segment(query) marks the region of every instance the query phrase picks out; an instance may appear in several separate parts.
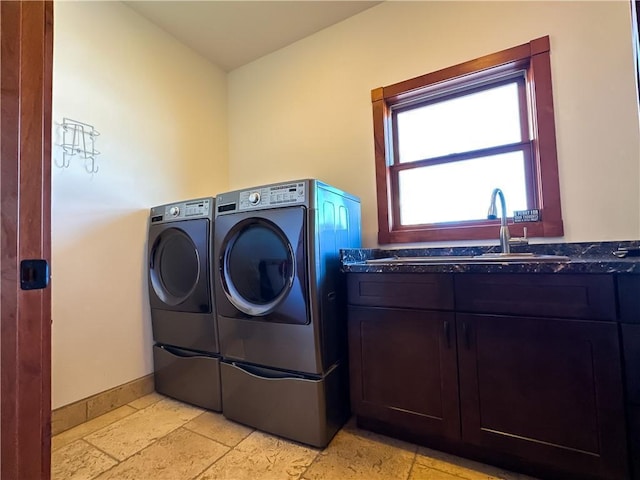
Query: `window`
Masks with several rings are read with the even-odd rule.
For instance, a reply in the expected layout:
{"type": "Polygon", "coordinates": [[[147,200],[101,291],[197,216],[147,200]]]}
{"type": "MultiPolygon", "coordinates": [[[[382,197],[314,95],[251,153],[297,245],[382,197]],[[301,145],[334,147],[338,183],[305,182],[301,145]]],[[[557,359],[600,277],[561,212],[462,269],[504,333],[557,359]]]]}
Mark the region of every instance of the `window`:
{"type": "Polygon", "coordinates": [[[564,233],[561,216],[549,54],[549,37],[544,38],[449,68],[372,91],[378,207],[379,243],[497,238],[499,220],[486,220],[492,190],[497,187],[504,191],[509,214],[515,210],[540,209],[541,222],[511,224],[512,234],[521,235],[525,225],[530,236],[560,236],[564,233]]]}
{"type": "MultiPolygon", "coordinates": [[[[639,103],[640,101],[640,1],[636,0],[631,0],[630,2],[632,17],[632,31],[633,47],[635,59],[636,85],[639,103]]],[[[639,107],[640,109],[640,102],[639,107]]]]}

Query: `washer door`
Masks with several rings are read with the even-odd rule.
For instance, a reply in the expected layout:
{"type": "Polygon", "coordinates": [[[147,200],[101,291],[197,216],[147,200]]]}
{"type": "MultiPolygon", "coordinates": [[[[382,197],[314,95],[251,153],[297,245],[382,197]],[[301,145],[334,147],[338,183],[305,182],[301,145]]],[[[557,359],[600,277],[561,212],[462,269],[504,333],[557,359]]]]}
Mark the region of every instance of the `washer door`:
{"type": "Polygon", "coordinates": [[[153,226],[150,230],[149,275],[151,307],[187,312],[210,313],[211,309],[208,268],[208,254],[207,241],[209,233],[208,219],[198,219],[153,226]]]}
{"type": "Polygon", "coordinates": [[[261,219],[250,219],[238,225],[237,233],[231,237],[225,252],[224,270],[224,279],[229,300],[241,311],[250,315],[264,315],[272,311],[288,293],[293,283],[295,267],[292,249],[282,231],[274,223],[261,219]]]}
{"type": "MultiPolygon", "coordinates": [[[[264,214],[252,213],[256,216],[239,215],[227,232],[221,246],[219,265],[219,273],[223,291],[227,300],[239,311],[255,320],[285,323],[308,323],[305,287],[304,222],[304,210],[296,208],[287,212],[285,209],[264,214]]],[[[220,216],[216,221],[216,229],[220,223],[231,220],[231,215],[225,218],[220,216]]]]}

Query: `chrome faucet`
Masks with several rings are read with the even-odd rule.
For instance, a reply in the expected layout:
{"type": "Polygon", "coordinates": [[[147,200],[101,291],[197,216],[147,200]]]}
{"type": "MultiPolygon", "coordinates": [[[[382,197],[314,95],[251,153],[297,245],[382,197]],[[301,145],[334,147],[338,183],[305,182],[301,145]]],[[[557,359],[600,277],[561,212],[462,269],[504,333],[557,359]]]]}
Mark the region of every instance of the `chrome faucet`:
{"type": "Polygon", "coordinates": [[[490,205],[487,216],[488,219],[497,219],[496,196],[500,197],[501,207],[501,215],[500,238],[501,254],[510,254],[510,233],[507,225],[506,204],[503,192],[498,188],[496,188],[492,191],[490,205]]]}

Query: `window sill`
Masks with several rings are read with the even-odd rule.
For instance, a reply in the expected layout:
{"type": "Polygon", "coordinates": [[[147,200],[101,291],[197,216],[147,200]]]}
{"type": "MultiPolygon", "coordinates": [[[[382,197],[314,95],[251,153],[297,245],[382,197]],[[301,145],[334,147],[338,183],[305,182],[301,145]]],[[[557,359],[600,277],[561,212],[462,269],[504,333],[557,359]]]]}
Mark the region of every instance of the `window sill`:
{"type": "MultiPolygon", "coordinates": [[[[379,231],[378,236],[378,243],[383,244],[450,241],[497,239],[499,235],[500,221],[494,221],[468,225],[460,225],[442,224],[442,226],[420,227],[406,227],[389,231],[379,231]]],[[[525,223],[508,223],[511,236],[524,236],[523,226],[527,228],[527,237],[560,237],[564,235],[562,220],[558,221],[548,221],[525,223]]]]}

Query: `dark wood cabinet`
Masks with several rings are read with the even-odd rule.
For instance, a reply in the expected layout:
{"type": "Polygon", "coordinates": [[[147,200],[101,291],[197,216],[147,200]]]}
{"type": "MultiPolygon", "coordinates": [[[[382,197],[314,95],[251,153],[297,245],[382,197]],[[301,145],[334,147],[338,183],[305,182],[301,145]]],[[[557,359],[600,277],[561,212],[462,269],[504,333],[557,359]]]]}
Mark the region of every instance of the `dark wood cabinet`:
{"type": "Polygon", "coordinates": [[[469,312],[542,317],[585,319],[616,321],[616,304],[614,279],[612,275],[538,274],[465,274],[455,276],[456,311],[469,312]]]}
{"type": "Polygon", "coordinates": [[[529,275],[441,274],[427,275],[411,288],[406,287],[424,274],[348,274],[349,296],[349,342],[352,407],[361,425],[469,456],[536,474],[544,478],[617,480],[628,478],[622,371],[613,277],[602,275],[547,275],[529,275]],[[415,296],[406,309],[403,297],[408,295],[415,296]],[[518,303],[516,293],[523,299],[518,303]]]}
{"type": "Polygon", "coordinates": [[[456,346],[453,312],[444,312],[349,306],[350,376],[352,380],[351,395],[353,409],[360,415],[381,420],[390,424],[398,425],[409,433],[457,438],[459,434],[459,413],[456,346]]]}
{"type": "Polygon", "coordinates": [[[634,479],[640,479],[640,275],[618,275],[617,280],[621,329],[626,390],[628,435],[632,471],[634,479]]]}
{"type": "Polygon", "coordinates": [[[466,442],[571,473],[578,478],[597,478],[610,479],[625,478],[627,458],[626,454],[622,384],[617,327],[613,323],[471,314],[457,314],[459,333],[459,362],[462,438],[466,442]]]}

